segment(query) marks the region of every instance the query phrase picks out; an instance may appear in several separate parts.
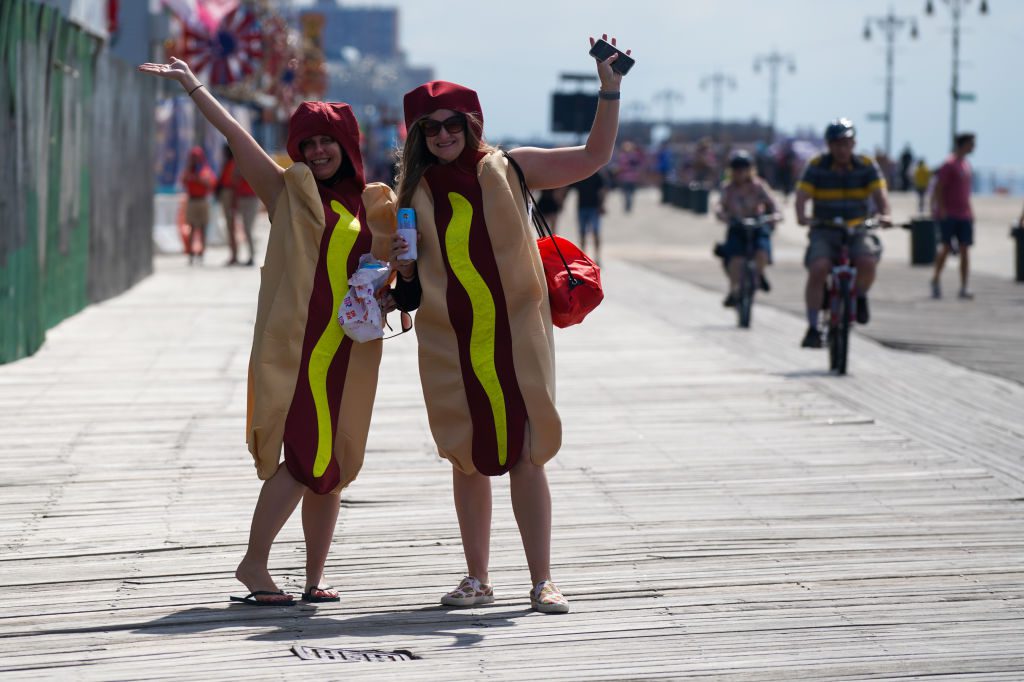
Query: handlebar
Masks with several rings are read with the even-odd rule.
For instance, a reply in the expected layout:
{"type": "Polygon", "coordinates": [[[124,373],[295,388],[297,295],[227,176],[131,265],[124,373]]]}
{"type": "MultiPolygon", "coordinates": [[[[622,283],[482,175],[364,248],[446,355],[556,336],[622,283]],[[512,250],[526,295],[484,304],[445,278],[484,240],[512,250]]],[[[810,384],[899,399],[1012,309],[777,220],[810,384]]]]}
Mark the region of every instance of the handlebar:
{"type": "Polygon", "coordinates": [[[855,231],[865,231],[878,228],[886,228],[893,227],[893,222],[886,220],[882,220],[875,217],[868,218],[856,225],[849,225],[846,220],[837,217],[831,221],[813,220],[808,227],[814,228],[837,229],[847,229],[855,231]]]}

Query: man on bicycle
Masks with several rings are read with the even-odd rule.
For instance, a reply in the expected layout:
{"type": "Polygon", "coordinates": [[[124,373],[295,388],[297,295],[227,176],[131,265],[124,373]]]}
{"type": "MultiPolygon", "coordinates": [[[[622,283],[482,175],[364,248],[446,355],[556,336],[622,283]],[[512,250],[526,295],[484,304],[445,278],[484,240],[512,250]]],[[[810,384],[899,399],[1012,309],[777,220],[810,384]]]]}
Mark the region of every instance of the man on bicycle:
{"type": "Polygon", "coordinates": [[[770,261],[771,247],[771,229],[778,211],[767,184],[754,174],[752,159],[746,151],[739,151],[731,157],[729,164],[731,179],[723,188],[716,216],[729,226],[724,244],[716,251],[724,260],[730,284],[729,293],[723,302],[724,306],[731,307],[736,305],[740,288],[740,282],[746,250],[747,233],[738,223],[745,219],[766,216],[765,222],[755,234],[754,252],[760,287],[767,292],[771,288],[763,272],[770,261]]]}
{"type": "MultiPolygon", "coordinates": [[[[879,214],[879,224],[890,224],[886,183],[876,163],[868,156],[854,154],[855,128],[850,120],[841,118],[829,124],[824,133],[829,152],[811,158],[798,185],[795,204],[797,221],[800,225],[811,226],[805,260],[808,275],[805,293],[806,313],[809,326],[801,345],[810,348],[821,348],[823,344],[818,324],[825,283],[834,262],[839,258],[843,237],[840,231],[829,227],[837,218],[851,226],[861,224],[873,214],[879,214]],[[813,201],[813,218],[807,215],[807,200],[813,201]]],[[[876,268],[882,252],[881,243],[875,235],[859,231],[849,245],[850,260],[857,269],[857,296],[856,315],[858,323],[865,324],[870,320],[866,295],[875,278],[876,268]]]]}

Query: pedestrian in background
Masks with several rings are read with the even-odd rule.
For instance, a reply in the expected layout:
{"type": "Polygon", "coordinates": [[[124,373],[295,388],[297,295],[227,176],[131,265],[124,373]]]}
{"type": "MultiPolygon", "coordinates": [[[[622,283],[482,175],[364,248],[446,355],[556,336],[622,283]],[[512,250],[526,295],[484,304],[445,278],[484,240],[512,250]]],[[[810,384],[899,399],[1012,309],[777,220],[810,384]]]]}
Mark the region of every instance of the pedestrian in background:
{"type": "Polygon", "coordinates": [[[966,157],[974,151],[976,140],[974,133],[961,133],[955,137],[954,151],[937,171],[932,196],[931,206],[934,218],[939,221],[942,241],[936,259],[931,288],[932,298],[941,299],[941,274],[946,260],[950,253],[959,254],[961,282],[959,298],[969,301],[973,296],[968,289],[970,248],[973,244],[973,214],[970,202],[972,183],[972,169],[966,157]]]}
{"type": "Polygon", "coordinates": [[[562,187],[563,188],[545,189],[542,190],[537,198],[537,209],[542,215],[554,234],[557,232],[557,223],[568,192],[568,188],[562,187]]]}
{"type": "Polygon", "coordinates": [[[580,239],[580,248],[587,252],[594,258],[595,262],[600,262],[600,237],[601,217],[604,212],[604,201],[607,193],[608,183],[601,170],[588,177],[573,184],[570,188],[577,192],[577,211],[580,239]],[[592,236],[593,246],[592,250],[588,251],[586,246],[588,234],[592,236]]]}
{"type": "Polygon", "coordinates": [[[221,206],[224,217],[230,254],[229,260],[224,264],[228,266],[237,264],[237,242],[235,226],[236,222],[235,193],[232,180],[236,165],[229,145],[224,144],[222,151],[224,161],[216,187],[218,200],[221,206]]]}
{"type": "Polygon", "coordinates": [[[235,164],[230,180],[234,194],[235,208],[235,215],[240,218],[248,249],[248,259],[241,264],[247,266],[253,266],[255,253],[254,226],[261,201],[235,164]]]}
{"type": "Polygon", "coordinates": [[[620,147],[615,162],[616,172],[616,182],[622,191],[624,200],[624,209],[626,213],[631,213],[633,205],[634,195],[637,188],[642,179],[645,162],[644,152],[634,143],[630,141],[624,141],[620,147]]]}
{"type": "Polygon", "coordinates": [[[205,153],[201,147],[195,145],[190,152],[188,162],[182,180],[187,196],[185,221],[189,228],[188,242],[186,251],[189,257],[189,264],[197,263],[202,264],[206,239],[206,231],[210,216],[210,197],[213,193],[217,184],[217,178],[207,162],[205,153]],[[198,250],[195,244],[198,240],[198,250]]]}
{"type": "Polygon", "coordinates": [[[928,167],[924,159],[919,159],[914,171],[913,178],[914,188],[918,196],[918,212],[922,214],[925,212],[925,199],[932,176],[931,170],[928,167]]]}

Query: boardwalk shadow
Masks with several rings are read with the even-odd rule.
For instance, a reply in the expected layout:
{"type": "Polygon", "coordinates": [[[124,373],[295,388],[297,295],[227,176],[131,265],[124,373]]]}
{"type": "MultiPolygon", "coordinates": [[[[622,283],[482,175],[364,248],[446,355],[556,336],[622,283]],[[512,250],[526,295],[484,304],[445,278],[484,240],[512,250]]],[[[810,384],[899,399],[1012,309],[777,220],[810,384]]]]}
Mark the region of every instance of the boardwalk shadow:
{"type": "Polygon", "coordinates": [[[163,616],[147,623],[135,623],[130,630],[142,634],[191,634],[230,629],[252,628],[260,631],[244,637],[252,641],[289,641],[335,636],[392,642],[403,637],[451,637],[451,647],[468,647],[476,645],[485,639],[487,630],[514,626],[516,618],[528,615],[531,611],[524,609],[449,610],[442,607],[431,607],[412,610],[392,611],[346,617],[313,607],[259,608],[238,605],[225,608],[196,607],[163,616]]]}

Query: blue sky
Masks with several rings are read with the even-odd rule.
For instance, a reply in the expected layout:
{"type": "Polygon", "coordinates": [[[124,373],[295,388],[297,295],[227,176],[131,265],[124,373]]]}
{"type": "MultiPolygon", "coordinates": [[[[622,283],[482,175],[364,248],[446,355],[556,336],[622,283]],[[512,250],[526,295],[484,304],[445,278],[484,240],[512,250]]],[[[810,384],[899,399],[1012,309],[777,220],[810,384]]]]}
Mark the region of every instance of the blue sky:
{"type": "MultiPolygon", "coordinates": [[[[795,57],[797,72],[780,76],[779,124],[783,129],[811,125],[816,129],[840,114],[856,120],[860,148],[868,151],[883,142],[883,124],[866,121],[867,112],[884,110],[884,41],[877,31],[872,41],[862,39],[865,16],[883,16],[891,6],[897,14],[917,17],[920,38],[913,41],[905,31],[897,41],[893,147],[898,151],[906,142],[930,160],[937,160],[947,149],[951,63],[951,17],[944,0],[935,0],[936,14],[924,15],[925,0],[592,0],[447,0],[443,2],[362,0],[345,4],[398,6],[401,10],[400,39],[412,63],[434,65],[438,77],[472,86],[479,91],[490,136],[548,136],[549,98],[562,71],[590,71],[587,36],[607,31],[618,36],[620,45],[632,48],[638,64],[623,83],[623,105],[639,101],[661,112],[652,102],[653,94],[668,87],[682,92],[686,100],[675,108],[676,119],[711,118],[711,93],[698,87],[702,77],[719,69],[735,76],[738,88],[725,94],[723,115],[728,119],[768,118],[768,77],[752,71],[754,56],[776,48],[795,57]]],[[[1024,135],[1021,126],[1024,69],[1020,50],[1024,42],[1024,0],[989,0],[989,14],[981,16],[975,0],[965,9],[962,36],[961,90],[977,93],[978,102],[960,104],[960,127],[979,133],[974,163],[980,167],[1024,168],[1024,135]]]]}

